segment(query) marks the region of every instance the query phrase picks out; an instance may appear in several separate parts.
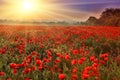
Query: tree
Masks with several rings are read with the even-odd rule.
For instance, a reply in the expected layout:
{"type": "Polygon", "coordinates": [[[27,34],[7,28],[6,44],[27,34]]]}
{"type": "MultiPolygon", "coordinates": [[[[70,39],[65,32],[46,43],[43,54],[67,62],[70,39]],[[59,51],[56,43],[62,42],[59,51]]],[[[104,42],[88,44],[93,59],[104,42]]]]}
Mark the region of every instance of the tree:
{"type": "Polygon", "coordinates": [[[95,17],[91,16],[91,18],[90,16],[86,22],[87,25],[94,26],[97,24],[98,19],[95,17]]]}
{"type": "Polygon", "coordinates": [[[111,8],[109,9],[105,9],[107,10],[103,11],[98,21],[98,22],[100,25],[109,26],[120,26],[120,9],[119,8],[113,9],[115,8],[111,8]]]}

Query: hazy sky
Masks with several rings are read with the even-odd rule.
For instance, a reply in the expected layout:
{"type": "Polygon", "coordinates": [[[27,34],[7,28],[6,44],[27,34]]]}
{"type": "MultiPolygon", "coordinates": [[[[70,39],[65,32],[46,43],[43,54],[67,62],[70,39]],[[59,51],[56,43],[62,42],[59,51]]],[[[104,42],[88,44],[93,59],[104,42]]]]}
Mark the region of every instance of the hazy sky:
{"type": "MultiPolygon", "coordinates": [[[[35,12],[38,13],[33,15],[37,15],[37,17],[32,18],[38,20],[85,20],[90,16],[94,16],[99,17],[99,16],[104,9],[105,11],[105,8],[120,8],[120,0],[46,0],[47,4],[52,5],[52,7],[49,6],[50,10],[49,8],[48,13],[45,13],[45,11],[40,13],[38,12],[39,13],[35,12]]],[[[13,8],[14,9],[9,9],[9,6],[6,4],[8,4],[12,1],[16,3],[16,5],[17,3],[18,5],[17,0],[0,0],[0,19],[7,19],[5,18],[9,19],[16,19],[17,21],[17,16],[21,17],[16,13],[16,16],[14,16],[15,15],[15,9],[13,8]],[[9,10],[13,10],[14,12],[14,13],[9,14],[9,10]],[[12,16],[14,17],[12,18],[12,17],[12,16]]],[[[27,16],[26,13],[25,15],[27,16]]],[[[44,4],[46,4],[45,2],[44,4]]],[[[39,5],[41,5],[40,3],[39,5]]]]}

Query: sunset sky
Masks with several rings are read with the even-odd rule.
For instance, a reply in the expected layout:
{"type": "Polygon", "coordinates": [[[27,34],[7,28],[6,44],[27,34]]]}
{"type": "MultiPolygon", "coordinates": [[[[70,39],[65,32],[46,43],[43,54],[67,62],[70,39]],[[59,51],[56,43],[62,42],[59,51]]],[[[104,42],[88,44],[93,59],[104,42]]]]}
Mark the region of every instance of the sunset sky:
{"type": "Polygon", "coordinates": [[[49,20],[78,20],[82,21],[86,20],[89,16],[94,16],[99,17],[102,11],[106,8],[120,8],[120,0],[0,0],[0,19],[17,20],[49,20]]]}

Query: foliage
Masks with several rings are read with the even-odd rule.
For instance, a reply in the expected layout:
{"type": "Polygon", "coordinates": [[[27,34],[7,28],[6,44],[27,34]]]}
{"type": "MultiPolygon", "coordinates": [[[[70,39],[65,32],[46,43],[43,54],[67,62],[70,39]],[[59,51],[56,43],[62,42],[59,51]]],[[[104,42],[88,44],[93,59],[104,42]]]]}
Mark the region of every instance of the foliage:
{"type": "Polygon", "coordinates": [[[94,17],[90,16],[92,17],[88,17],[90,18],[83,24],[85,25],[92,26],[96,26],[94,25],[99,26],[115,26],[113,27],[117,26],[116,27],[118,26],[119,28],[120,24],[120,9],[118,8],[114,8],[116,9],[112,8],[108,9],[110,8],[108,8],[104,11],[103,11],[98,19],[94,17]]]}

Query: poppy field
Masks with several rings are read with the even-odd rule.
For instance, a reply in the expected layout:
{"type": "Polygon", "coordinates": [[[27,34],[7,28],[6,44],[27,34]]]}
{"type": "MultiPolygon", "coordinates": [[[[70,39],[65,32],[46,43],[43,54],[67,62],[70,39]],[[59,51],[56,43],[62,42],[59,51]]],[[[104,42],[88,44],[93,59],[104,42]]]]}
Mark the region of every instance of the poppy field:
{"type": "Polygon", "coordinates": [[[0,80],[120,80],[120,28],[118,27],[65,27],[59,26],[61,27],[56,27],[28,26],[0,26],[0,80]]]}

